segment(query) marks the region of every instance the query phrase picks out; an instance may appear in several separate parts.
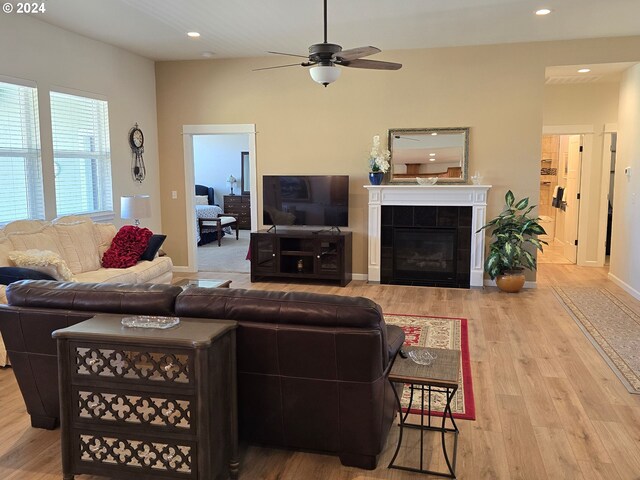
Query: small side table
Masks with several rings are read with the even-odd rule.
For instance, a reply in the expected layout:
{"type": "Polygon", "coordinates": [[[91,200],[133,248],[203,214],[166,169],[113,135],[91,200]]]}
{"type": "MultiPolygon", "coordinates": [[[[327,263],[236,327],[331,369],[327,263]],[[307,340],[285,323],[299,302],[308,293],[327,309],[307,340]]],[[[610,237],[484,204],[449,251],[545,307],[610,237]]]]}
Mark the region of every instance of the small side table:
{"type": "Polygon", "coordinates": [[[119,478],[135,478],[139,480],[177,479],[200,480],[220,480],[237,477],[239,467],[237,418],[235,321],[213,320],[180,317],[180,325],[167,329],[130,328],[120,325],[124,315],[99,314],[81,323],[53,332],[58,348],[63,480],[73,480],[76,474],[104,475],[119,478]]]}
{"type": "Polygon", "coordinates": [[[230,284],[232,283],[232,280],[208,279],[182,279],[173,285],[179,286],[183,288],[183,290],[191,286],[203,288],[230,288],[230,284]]]}
{"type": "MultiPolygon", "coordinates": [[[[423,365],[415,363],[411,358],[403,359],[399,355],[396,359],[389,375],[389,382],[409,384],[411,389],[411,398],[407,411],[403,416],[399,395],[394,387],[394,391],[398,406],[400,421],[400,429],[397,447],[388,467],[403,470],[440,476],[450,478],[456,478],[455,472],[457,453],[457,444],[459,432],[451,411],[451,402],[458,388],[458,377],[460,366],[460,351],[456,350],[425,348],[430,352],[434,353],[436,357],[430,365],[423,365]],[[424,431],[435,431],[441,433],[442,450],[449,472],[432,471],[424,468],[424,431]],[[396,465],[394,463],[399,453],[403,438],[403,428],[415,428],[420,430],[420,459],[419,468],[396,465]],[[431,412],[432,400],[432,394],[437,392],[444,393],[446,400],[446,404],[442,417],[441,426],[433,425],[431,412]],[[413,401],[414,389],[421,391],[420,424],[406,423],[413,401]],[[446,433],[452,433],[454,437],[453,456],[450,460],[445,440],[446,433]],[[448,417],[452,426],[446,426],[448,417]],[[425,426],[425,415],[428,419],[425,426]]],[[[403,347],[404,351],[417,350],[426,350],[421,347],[403,347]]]]}

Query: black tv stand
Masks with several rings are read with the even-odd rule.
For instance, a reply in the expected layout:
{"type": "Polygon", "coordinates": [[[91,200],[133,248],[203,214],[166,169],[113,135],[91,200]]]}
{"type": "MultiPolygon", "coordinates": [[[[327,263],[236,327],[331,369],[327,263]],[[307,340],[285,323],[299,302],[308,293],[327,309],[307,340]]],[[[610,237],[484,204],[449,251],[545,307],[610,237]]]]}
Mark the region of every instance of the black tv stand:
{"type": "Polygon", "coordinates": [[[333,226],[329,229],[324,229],[313,231],[311,232],[314,234],[327,233],[325,232],[333,233],[335,230],[339,235],[341,232],[340,228],[336,226],[333,226]]]}
{"type": "Polygon", "coordinates": [[[251,233],[251,282],[271,278],[316,280],[327,281],[337,281],[341,286],[345,286],[352,280],[352,233],[327,230],[321,235],[309,230],[290,230],[286,229],[279,232],[271,232],[267,230],[251,233]]]}

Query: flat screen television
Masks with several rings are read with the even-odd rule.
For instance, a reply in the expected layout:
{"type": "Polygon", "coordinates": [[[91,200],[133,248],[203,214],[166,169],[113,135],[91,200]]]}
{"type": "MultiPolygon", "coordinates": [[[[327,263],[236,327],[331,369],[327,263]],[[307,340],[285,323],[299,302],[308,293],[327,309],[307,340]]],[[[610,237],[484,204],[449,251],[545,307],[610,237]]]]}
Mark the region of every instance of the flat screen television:
{"type": "Polygon", "coordinates": [[[340,227],[348,226],[349,177],[345,175],[326,176],[322,175],[297,176],[287,175],[264,175],[263,180],[263,224],[279,226],[317,226],[340,227]]]}

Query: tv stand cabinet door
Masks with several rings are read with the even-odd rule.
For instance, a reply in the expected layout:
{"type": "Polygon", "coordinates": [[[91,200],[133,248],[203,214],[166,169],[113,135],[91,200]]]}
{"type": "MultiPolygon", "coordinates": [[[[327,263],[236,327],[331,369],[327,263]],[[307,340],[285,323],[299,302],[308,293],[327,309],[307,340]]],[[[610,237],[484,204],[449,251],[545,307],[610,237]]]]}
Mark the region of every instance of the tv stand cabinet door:
{"type": "Polygon", "coordinates": [[[269,233],[251,233],[251,266],[252,282],[255,275],[270,275],[278,272],[279,255],[278,254],[278,239],[277,235],[269,233]]]}

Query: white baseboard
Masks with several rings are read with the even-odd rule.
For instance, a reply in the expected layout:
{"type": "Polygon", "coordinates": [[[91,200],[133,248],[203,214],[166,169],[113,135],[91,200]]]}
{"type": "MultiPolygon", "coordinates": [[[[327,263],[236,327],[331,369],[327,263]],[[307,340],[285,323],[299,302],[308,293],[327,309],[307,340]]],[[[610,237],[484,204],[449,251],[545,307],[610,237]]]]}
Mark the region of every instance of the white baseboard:
{"type": "Polygon", "coordinates": [[[366,274],[361,274],[353,273],[352,276],[352,280],[365,281],[369,280],[368,279],[368,275],[366,274]]]}
{"type": "Polygon", "coordinates": [[[597,262],[599,261],[585,261],[584,263],[580,264],[579,265],[579,266],[596,267],[602,267],[603,265],[604,264],[597,262]]]}
{"type": "Polygon", "coordinates": [[[608,278],[631,295],[638,300],[640,300],[640,291],[635,289],[625,282],[613,274],[609,272],[608,274],[608,278]]]}
{"type": "MultiPolygon", "coordinates": [[[[522,288],[537,288],[537,283],[534,281],[525,281],[524,287],[522,288]]],[[[497,286],[495,280],[485,279],[484,282],[484,286],[493,286],[493,287],[497,286]]]]}

